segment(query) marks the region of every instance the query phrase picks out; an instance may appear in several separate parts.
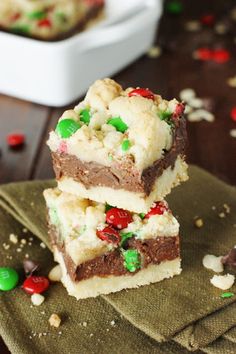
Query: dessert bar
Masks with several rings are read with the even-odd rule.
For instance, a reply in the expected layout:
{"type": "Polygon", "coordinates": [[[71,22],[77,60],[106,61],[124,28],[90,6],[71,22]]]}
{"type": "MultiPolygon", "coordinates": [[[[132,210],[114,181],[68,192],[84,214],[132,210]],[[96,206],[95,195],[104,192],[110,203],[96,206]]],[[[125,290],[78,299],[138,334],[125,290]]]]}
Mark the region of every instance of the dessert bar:
{"type": "Polygon", "coordinates": [[[165,100],[159,95],[152,93],[149,89],[135,88],[129,88],[125,90],[117,83],[111,79],[97,80],[90,88],[84,100],[72,110],[66,111],[59,120],[56,129],[50,133],[48,144],[51,150],[54,168],[59,188],[63,191],[70,193],[102,203],[107,203],[117,207],[139,213],[148,211],[154,201],[163,199],[179,183],[187,180],[187,165],[185,161],[186,129],[186,122],[183,116],[184,104],[174,99],[170,101],[165,100]]]}
{"type": "Polygon", "coordinates": [[[165,278],[169,278],[181,272],[180,261],[179,236],[179,225],[165,201],[154,203],[147,214],[138,214],[78,197],[61,191],[56,188],[45,190],[44,195],[47,203],[49,231],[55,259],[61,266],[62,272],[62,281],[69,294],[74,296],[78,299],[97,296],[101,294],[106,294],[128,288],[133,288],[160,281],[165,278]]]}

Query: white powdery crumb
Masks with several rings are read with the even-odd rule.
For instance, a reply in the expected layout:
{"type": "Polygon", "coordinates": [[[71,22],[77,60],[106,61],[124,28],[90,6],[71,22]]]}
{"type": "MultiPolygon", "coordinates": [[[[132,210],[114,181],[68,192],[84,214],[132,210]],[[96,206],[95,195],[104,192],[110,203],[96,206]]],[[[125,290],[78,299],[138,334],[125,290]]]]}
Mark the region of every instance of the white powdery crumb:
{"type": "Polygon", "coordinates": [[[22,245],[26,245],[27,242],[26,239],[21,239],[21,241],[20,241],[22,245]]]}
{"type": "Polygon", "coordinates": [[[53,327],[59,328],[58,327],[60,326],[61,322],[61,318],[56,314],[52,314],[49,319],[49,324],[53,327]]]}
{"type": "Polygon", "coordinates": [[[12,233],[9,235],[9,241],[13,243],[13,244],[17,244],[18,242],[18,236],[12,233]]]}
{"type": "Polygon", "coordinates": [[[228,28],[225,24],[221,23],[219,23],[215,25],[215,29],[214,27],[216,33],[220,35],[223,35],[227,33],[228,32],[228,28]]]}
{"type": "Polygon", "coordinates": [[[61,268],[59,264],[57,265],[53,268],[51,270],[48,275],[49,280],[53,282],[60,282],[62,275],[61,268]]]}
{"type": "Polygon", "coordinates": [[[41,241],[40,246],[41,248],[45,249],[46,247],[46,246],[43,241],[42,243],[41,241]]]}
{"type": "Polygon", "coordinates": [[[147,55],[150,58],[156,58],[160,57],[161,53],[162,55],[162,50],[160,46],[154,46],[152,47],[148,50],[147,55]]]}
{"type": "Polygon", "coordinates": [[[210,269],[217,273],[219,273],[223,271],[224,270],[223,265],[221,261],[222,260],[222,256],[216,257],[218,256],[210,255],[205,255],[202,262],[203,262],[203,266],[208,269],[210,269]]]}
{"type": "Polygon", "coordinates": [[[214,275],[210,280],[211,284],[220,289],[225,290],[226,290],[232,287],[234,283],[235,279],[235,276],[230,274],[225,274],[227,275],[214,275]]]}
{"type": "Polygon", "coordinates": [[[236,138],[236,129],[231,129],[230,132],[230,136],[234,138],[236,138]]]}
{"type": "Polygon", "coordinates": [[[33,294],[31,297],[31,302],[34,304],[32,305],[39,306],[44,302],[45,298],[43,295],[39,294],[33,294]]]}
{"type": "Polygon", "coordinates": [[[115,326],[115,321],[113,320],[110,322],[111,326],[115,326]]]}
{"type": "Polygon", "coordinates": [[[192,100],[192,99],[196,97],[196,94],[194,90],[190,88],[186,88],[186,89],[181,90],[179,95],[181,100],[187,102],[187,103],[192,100]]]}
{"type": "Polygon", "coordinates": [[[83,327],[87,327],[87,322],[84,322],[82,323],[83,327]]]}
{"type": "Polygon", "coordinates": [[[27,233],[28,232],[27,228],[23,228],[22,231],[23,233],[27,233]]]}

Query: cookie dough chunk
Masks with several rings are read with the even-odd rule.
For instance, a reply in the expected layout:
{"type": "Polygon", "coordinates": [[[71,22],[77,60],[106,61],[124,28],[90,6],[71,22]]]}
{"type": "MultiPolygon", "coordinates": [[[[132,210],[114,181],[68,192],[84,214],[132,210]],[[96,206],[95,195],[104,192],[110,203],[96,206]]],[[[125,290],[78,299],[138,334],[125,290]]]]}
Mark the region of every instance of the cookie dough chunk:
{"type": "Polygon", "coordinates": [[[84,29],[90,22],[90,21],[101,17],[104,6],[104,0],[2,0],[0,3],[0,28],[11,32],[44,40],[58,40],[84,29]]]}
{"type": "Polygon", "coordinates": [[[184,105],[176,100],[166,101],[161,96],[153,94],[150,90],[129,88],[125,90],[113,80],[109,79],[97,80],[90,88],[84,100],[72,110],[66,111],[59,120],[56,129],[50,133],[48,144],[52,153],[53,163],[59,188],[64,191],[86,198],[136,212],[147,212],[154,201],[161,200],[176,186],[181,182],[187,180],[187,166],[185,162],[186,127],[183,115],[184,105]]]}
{"type": "Polygon", "coordinates": [[[154,203],[147,214],[138,214],[81,198],[65,193],[56,188],[46,190],[44,194],[48,211],[49,234],[51,239],[55,260],[60,264],[62,271],[62,282],[70,295],[74,296],[78,299],[97,296],[101,294],[106,294],[128,288],[133,288],[160,281],[165,278],[169,278],[181,272],[179,242],[179,225],[165,201],[154,203]]]}

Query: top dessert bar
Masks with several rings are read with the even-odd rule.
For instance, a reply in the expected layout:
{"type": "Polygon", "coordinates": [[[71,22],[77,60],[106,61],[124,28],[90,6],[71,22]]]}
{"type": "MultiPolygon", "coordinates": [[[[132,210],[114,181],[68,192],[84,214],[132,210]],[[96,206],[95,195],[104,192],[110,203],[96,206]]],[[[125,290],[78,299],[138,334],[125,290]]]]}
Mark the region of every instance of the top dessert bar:
{"type": "Polygon", "coordinates": [[[61,39],[77,31],[83,30],[89,20],[93,19],[99,15],[102,11],[104,6],[104,0],[0,0],[0,28],[11,32],[44,40],[56,40],[61,39]]]}
{"type": "Polygon", "coordinates": [[[184,160],[186,137],[185,117],[183,117],[184,105],[175,99],[168,101],[146,89],[138,88],[129,88],[125,90],[117,83],[111,79],[97,80],[89,89],[85,99],[72,110],[66,111],[59,120],[56,129],[50,133],[48,144],[52,153],[53,163],[59,188],[63,191],[99,202],[105,203],[135,212],[147,212],[154,201],[161,200],[170,192],[172,187],[187,179],[187,166],[184,160]]]}

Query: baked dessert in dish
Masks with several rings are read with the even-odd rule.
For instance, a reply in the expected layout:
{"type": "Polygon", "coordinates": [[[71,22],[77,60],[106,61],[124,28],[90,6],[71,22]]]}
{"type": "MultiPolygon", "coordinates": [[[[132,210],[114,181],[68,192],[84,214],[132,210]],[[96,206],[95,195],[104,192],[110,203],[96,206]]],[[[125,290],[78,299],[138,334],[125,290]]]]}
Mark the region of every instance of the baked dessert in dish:
{"type": "Polygon", "coordinates": [[[57,40],[62,39],[76,32],[84,29],[90,22],[90,20],[94,20],[102,16],[104,5],[104,0],[0,0],[0,28],[14,33],[39,39],[44,40],[57,40]]]}
{"type": "Polygon", "coordinates": [[[60,190],[102,203],[107,203],[114,206],[138,213],[147,213],[153,202],[162,200],[179,183],[187,180],[187,166],[185,160],[186,131],[184,113],[184,104],[179,102],[175,99],[168,101],[147,89],[137,88],[129,88],[125,90],[117,83],[111,79],[97,80],[89,89],[84,100],[73,109],[65,112],[59,120],[55,131],[51,132],[47,143],[52,153],[53,165],[60,190]]]}
{"type": "Polygon", "coordinates": [[[85,199],[61,191],[57,188],[45,190],[44,195],[46,201],[48,213],[49,232],[53,248],[55,260],[62,266],[62,281],[69,294],[79,299],[98,296],[100,294],[107,294],[128,288],[133,288],[160,281],[165,278],[169,278],[181,272],[179,242],[179,225],[165,201],[154,203],[147,214],[138,214],[85,199]]]}

